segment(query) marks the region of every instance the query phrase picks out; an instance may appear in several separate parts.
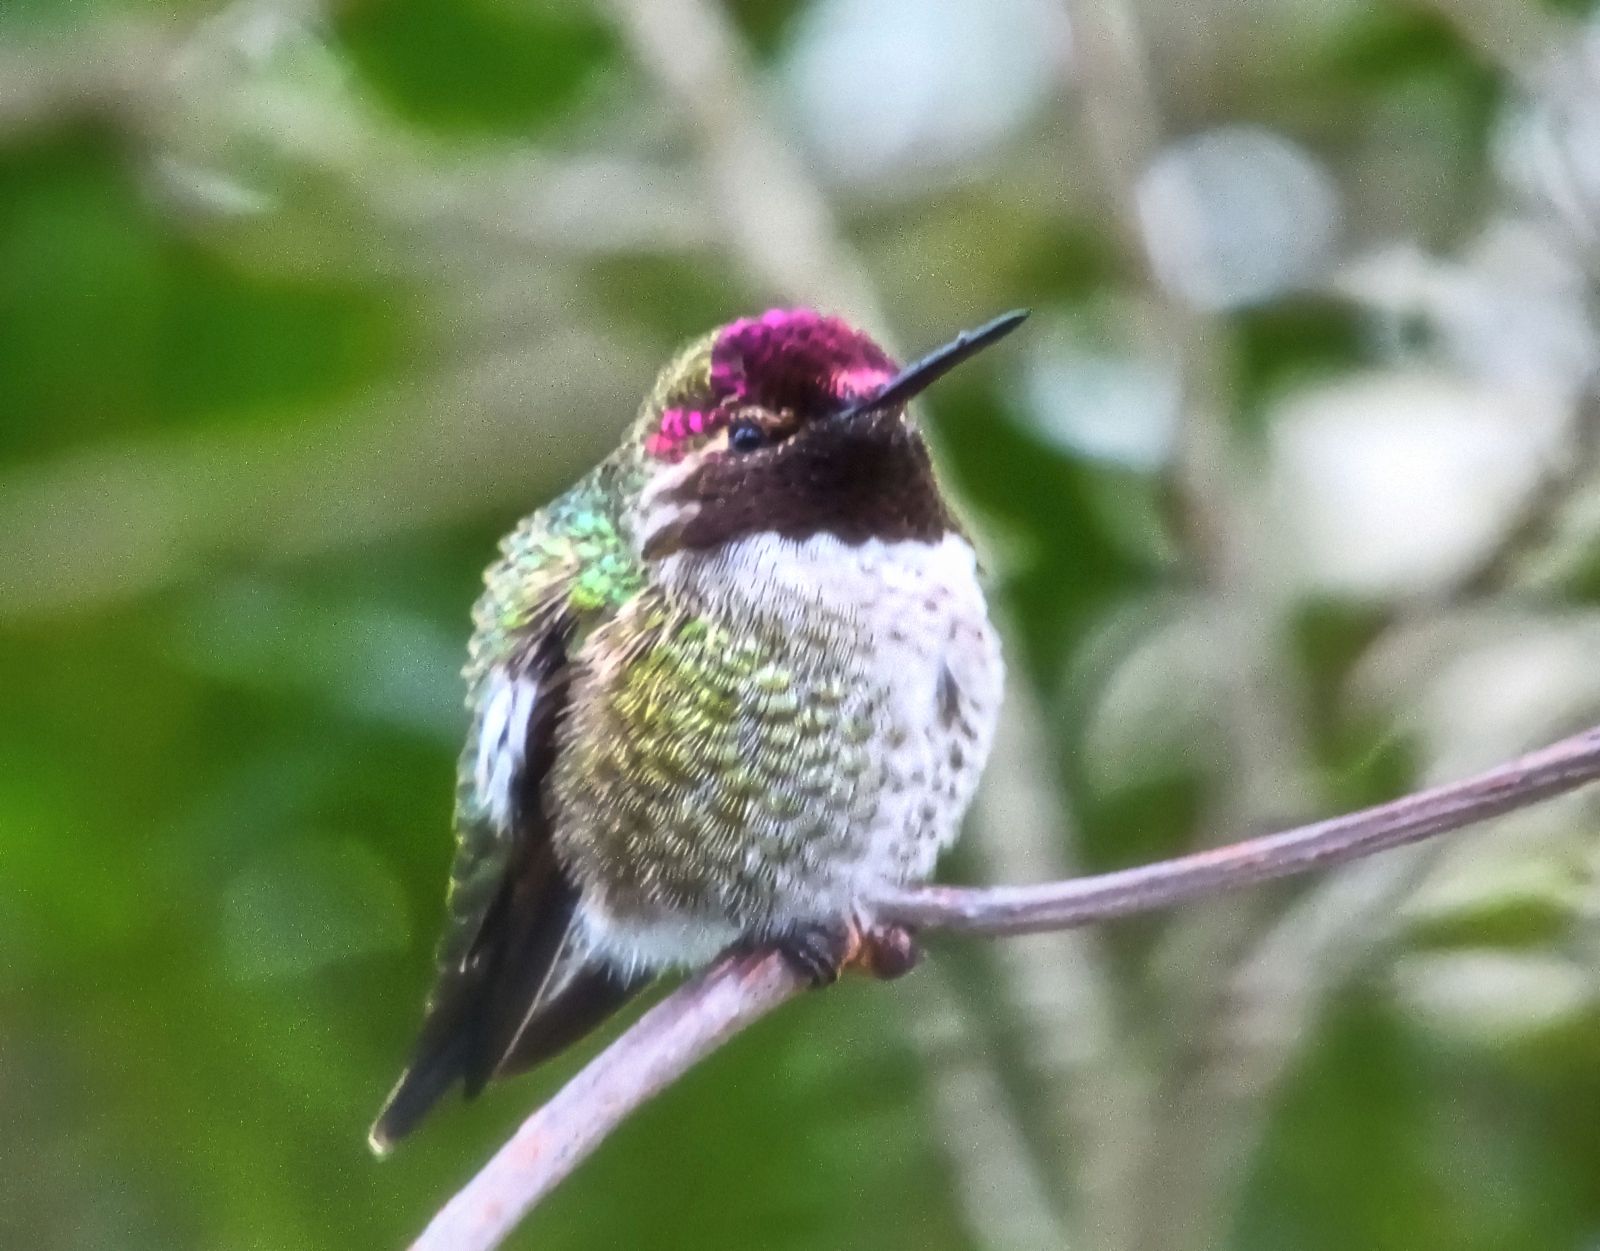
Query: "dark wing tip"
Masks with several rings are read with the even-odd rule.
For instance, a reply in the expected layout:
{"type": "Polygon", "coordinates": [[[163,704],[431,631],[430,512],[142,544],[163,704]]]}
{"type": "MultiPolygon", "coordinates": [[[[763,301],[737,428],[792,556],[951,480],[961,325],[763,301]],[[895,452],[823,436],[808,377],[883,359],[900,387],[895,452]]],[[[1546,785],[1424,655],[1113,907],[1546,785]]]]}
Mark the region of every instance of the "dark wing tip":
{"type": "Polygon", "coordinates": [[[415,1058],[392,1089],[368,1134],[368,1146],[380,1159],[390,1153],[398,1141],[413,1131],[443,1094],[462,1077],[466,1060],[466,1034],[458,1030],[443,1032],[425,1027],[415,1058]]]}

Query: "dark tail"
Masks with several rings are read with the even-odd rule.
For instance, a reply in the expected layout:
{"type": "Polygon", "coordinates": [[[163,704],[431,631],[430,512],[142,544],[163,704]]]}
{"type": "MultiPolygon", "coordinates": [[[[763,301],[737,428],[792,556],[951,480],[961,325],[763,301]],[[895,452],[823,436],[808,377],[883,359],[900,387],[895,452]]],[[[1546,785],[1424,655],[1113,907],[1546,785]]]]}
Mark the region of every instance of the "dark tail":
{"type": "Polygon", "coordinates": [[[628,978],[603,965],[587,964],[575,971],[559,992],[539,1007],[520,1036],[501,1061],[495,1073],[495,1077],[507,1077],[523,1072],[564,1051],[595,1029],[652,980],[649,975],[638,975],[628,978]]]}
{"type": "Polygon", "coordinates": [[[368,1135],[369,1146],[377,1156],[386,1156],[398,1141],[413,1130],[431,1108],[461,1076],[464,1067],[465,1035],[455,1034],[443,1040],[440,1045],[426,1050],[420,1043],[416,1055],[388,1096],[368,1135]]]}
{"type": "Polygon", "coordinates": [[[381,1157],[418,1125],[432,1106],[459,1080],[468,1099],[476,1095],[491,1078],[520,1072],[556,1054],[592,1030],[646,983],[644,978],[623,979],[602,965],[585,963],[575,941],[576,893],[551,859],[502,894],[491,909],[477,946],[461,966],[441,972],[411,1061],[387,1099],[369,1134],[369,1145],[381,1157]]]}

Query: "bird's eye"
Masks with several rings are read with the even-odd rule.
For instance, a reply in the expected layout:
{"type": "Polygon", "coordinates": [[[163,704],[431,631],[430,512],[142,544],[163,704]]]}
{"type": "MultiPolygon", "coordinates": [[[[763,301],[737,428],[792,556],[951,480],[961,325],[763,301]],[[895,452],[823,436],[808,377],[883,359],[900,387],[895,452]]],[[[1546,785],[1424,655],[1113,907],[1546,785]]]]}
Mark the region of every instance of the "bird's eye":
{"type": "Polygon", "coordinates": [[[759,449],[766,444],[766,434],[760,425],[750,419],[739,419],[730,424],[728,436],[728,446],[733,452],[746,453],[759,449]]]}

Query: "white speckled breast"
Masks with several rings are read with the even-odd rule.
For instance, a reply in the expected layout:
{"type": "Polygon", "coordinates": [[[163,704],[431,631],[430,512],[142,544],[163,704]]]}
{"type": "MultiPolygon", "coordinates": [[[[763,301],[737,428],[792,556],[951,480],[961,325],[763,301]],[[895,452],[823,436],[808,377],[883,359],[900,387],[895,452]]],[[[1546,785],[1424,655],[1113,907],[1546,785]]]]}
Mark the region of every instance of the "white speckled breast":
{"type": "Polygon", "coordinates": [[[858,783],[851,828],[832,831],[825,857],[803,857],[781,870],[773,922],[845,915],[875,883],[922,879],[931,872],[939,852],[954,840],[990,749],[1001,702],[1003,663],[977,576],[975,553],[964,537],[951,533],[932,543],[913,541],[846,544],[828,534],[797,541],[762,533],[710,553],[682,554],[662,562],[661,583],[670,595],[687,597],[730,623],[758,619],[829,638],[833,653],[828,659],[850,683],[852,705],[871,727],[862,745],[870,765],[858,783]]]}

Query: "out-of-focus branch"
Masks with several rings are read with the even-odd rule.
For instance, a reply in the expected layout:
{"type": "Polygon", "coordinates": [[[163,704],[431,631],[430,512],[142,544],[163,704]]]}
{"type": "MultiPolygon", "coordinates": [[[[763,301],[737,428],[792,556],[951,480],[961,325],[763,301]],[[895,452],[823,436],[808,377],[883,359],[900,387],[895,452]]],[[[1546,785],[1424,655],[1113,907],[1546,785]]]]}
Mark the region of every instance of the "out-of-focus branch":
{"type": "MultiPolygon", "coordinates": [[[[1120,1045],[1131,1032],[1117,997],[1103,934],[1082,928],[1036,935],[997,946],[993,954],[1003,1026],[1016,1034],[1022,1071],[1034,1080],[1003,1082],[987,1073],[999,1105],[981,1116],[1012,1116],[1031,1132],[1017,1136],[1032,1149],[1011,1148],[1001,1163],[993,1132],[985,1136],[983,1160],[974,1134],[946,1135],[950,1151],[968,1150],[970,1167],[956,1170],[975,1248],[1008,1249],[1022,1247],[1117,1247],[1125,1214],[1104,1202],[1136,1161],[1148,1076],[1135,1049],[1120,1045]],[[1027,1100],[1009,1104],[1005,1088],[1026,1083],[1027,1100]]],[[[969,874],[984,881],[1064,880],[1078,872],[1071,849],[1077,844],[1072,815],[1062,800],[1043,712],[1027,684],[1013,677],[1006,692],[1006,708],[965,836],[969,874]]],[[[911,1006],[902,1014],[921,1038],[937,1015],[921,997],[936,998],[937,979],[919,977],[900,990],[911,1006]]],[[[968,1003],[969,1031],[980,1034],[991,1013],[968,1003]]],[[[945,1116],[949,1123],[974,1125],[981,1114],[975,1109],[945,1116]]],[[[952,1092],[935,1088],[935,1104],[951,1100],[952,1092]]],[[[965,1062],[977,1071],[984,1058],[968,1055],[965,1062]]],[[[975,1070],[967,1086],[982,1081],[975,1070]]]]}
{"type": "Polygon", "coordinates": [[[263,430],[182,432],[66,456],[0,476],[0,622],[46,618],[170,585],[221,558],[248,563],[288,560],[479,512],[489,505],[510,509],[525,500],[533,475],[576,471],[603,447],[578,443],[568,423],[529,420],[530,395],[544,412],[625,412],[634,399],[614,372],[591,368],[595,360],[633,360],[634,345],[572,331],[547,335],[537,346],[442,368],[436,375],[405,379],[392,392],[319,421],[263,430]]]}
{"type": "MultiPolygon", "coordinates": [[[[1167,907],[1242,886],[1351,860],[1455,830],[1600,780],[1600,725],[1469,779],[1419,792],[1345,816],[1134,869],[1043,885],[982,888],[915,887],[886,892],[869,903],[881,921],[994,936],[1055,930],[1167,907]]],[[[803,983],[780,956],[728,956],[656,1005],[528,1120],[475,1178],[446,1205],[413,1246],[413,1251],[484,1251],[497,1246],[525,1214],[578,1166],[628,1115],[737,1032],[797,994],[803,983]]]]}
{"type": "Polygon", "coordinates": [[[162,190],[181,207],[223,217],[273,203],[282,165],[298,178],[317,170],[360,198],[380,224],[421,237],[424,245],[410,250],[395,240],[382,250],[383,262],[448,272],[470,259],[505,251],[525,264],[529,249],[540,249],[543,262],[637,250],[702,251],[715,244],[714,216],[703,208],[689,179],[677,170],[606,153],[559,153],[525,145],[481,142],[448,155],[397,123],[353,82],[321,35],[320,0],[240,0],[195,27],[173,55],[147,68],[152,107],[145,137],[162,190]]]}
{"type": "Polygon", "coordinates": [[[95,111],[124,117],[130,112],[144,112],[156,81],[152,67],[164,66],[178,42],[176,28],[172,23],[121,19],[93,24],[72,38],[20,46],[0,47],[0,137],[65,116],[95,111]]]}
{"type": "MultiPolygon", "coordinates": [[[[1270,818],[1316,811],[1315,791],[1286,634],[1288,588],[1263,525],[1259,478],[1233,421],[1229,327],[1216,311],[1193,303],[1163,272],[1150,241],[1160,231],[1204,237],[1206,206],[1197,189],[1152,203],[1140,183],[1165,141],[1158,97],[1136,6],[1121,0],[1066,0],[1074,35],[1075,99],[1081,110],[1083,135],[1106,207],[1130,267],[1140,274],[1153,340],[1179,373],[1184,411],[1170,475],[1178,502],[1176,521],[1209,614],[1221,623],[1229,642],[1213,659],[1223,693],[1220,714],[1228,767],[1205,816],[1206,842],[1227,831],[1261,827],[1270,818]]],[[[1255,924],[1255,907],[1236,905],[1226,910],[1199,910],[1168,929],[1152,962],[1161,975],[1167,1019],[1163,1087],[1144,1100],[1144,1124],[1131,1135],[1143,1143],[1141,1167],[1122,1168],[1098,1202],[1116,1235],[1114,1247],[1171,1246],[1205,1222],[1194,1214],[1214,1203],[1208,1129],[1176,1124],[1170,1110],[1184,1104],[1183,1077],[1196,1063],[1189,1048],[1204,1050],[1226,967],[1255,924]]]]}
{"type": "Polygon", "coordinates": [[[1458,601],[1484,596],[1511,586],[1530,553],[1537,551],[1549,540],[1559,518],[1576,493],[1592,480],[1600,466],[1600,379],[1591,379],[1577,400],[1568,438],[1556,461],[1529,495],[1498,541],[1483,557],[1448,589],[1447,597],[1458,601]]]}
{"type": "Polygon", "coordinates": [[[865,271],[843,240],[826,197],[807,173],[789,141],[770,124],[742,43],[721,8],[704,0],[608,0],[608,6],[631,50],[686,122],[711,185],[705,197],[718,207],[739,260],[756,284],[774,295],[841,313],[881,334],[887,328],[865,271]]]}
{"type": "MultiPolygon", "coordinates": [[[[1140,207],[1139,180],[1162,142],[1162,128],[1138,17],[1130,3],[1067,0],[1076,46],[1077,93],[1085,134],[1107,205],[1107,219],[1117,228],[1124,253],[1142,275],[1160,342],[1172,353],[1182,381],[1184,413],[1174,469],[1192,558],[1206,589],[1229,616],[1227,724],[1233,789],[1216,814],[1219,828],[1228,829],[1309,803],[1299,718],[1278,672],[1278,610],[1283,591],[1274,579],[1254,495],[1256,482],[1228,416],[1231,401],[1225,325],[1217,315],[1194,305],[1172,289],[1153,261],[1146,233],[1173,224],[1152,222],[1140,207]]],[[[1196,195],[1163,202],[1163,212],[1188,216],[1205,212],[1196,195]]]]}
{"type": "MultiPolygon", "coordinates": [[[[976,1012],[947,969],[911,980],[900,989],[899,1018],[909,1026],[927,1078],[927,1099],[942,1152],[949,1164],[949,1184],[973,1251],[1058,1251],[1087,1245],[1060,1212],[1055,1177],[1044,1166],[1023,1127],[1014,1091],[1008,1087],[1005,1070],[986,1044],[986,1019],[976,1012]]],[[[1008,950],[1026,946],[1019,942],[1004,945],[1008,950]]]]}
{"type": "Polygon", "coordinates": [[[1403,923],[1403,904],[1451,844],[1433,840],[1353,865],[1320,881],[1272,924],[1230,972],[1218,995],[1219,1006],[1209,1032],[1211,1045],[1195,1054],[1192,1068],[1184,1077],[1182,1106],[1171,1110],[1190,1134],[1207,1133],[1206,1185],[1196,1188],[1204,1230],[1214,1228],[1261,1139],[1275,1105],[1272,1096],[1303,1049],[1326,1003],[1395,938],[1403,923]]]}

